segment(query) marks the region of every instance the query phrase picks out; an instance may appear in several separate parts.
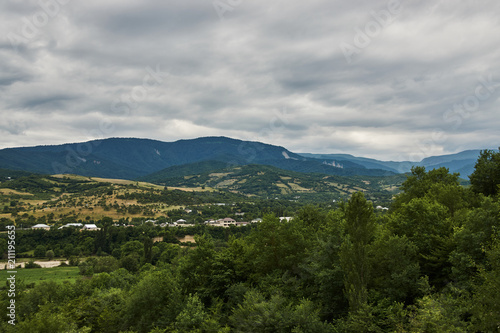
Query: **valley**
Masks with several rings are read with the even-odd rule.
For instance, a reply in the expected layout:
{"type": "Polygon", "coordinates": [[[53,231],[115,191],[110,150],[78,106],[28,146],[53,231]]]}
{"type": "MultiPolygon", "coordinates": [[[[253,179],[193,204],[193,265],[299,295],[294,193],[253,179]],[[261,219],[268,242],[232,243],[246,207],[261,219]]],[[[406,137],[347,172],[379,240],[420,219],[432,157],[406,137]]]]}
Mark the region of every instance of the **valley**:
{"type": "Polygon", "coordinates": [[[268,166],[250,165],[233,167],[194,175],[176,176],[159,181],[158,175],[150,178],[157,184],[144,181],[110,179],[72,175],[37,175],[4,178],[0,185],[0,220],[15,220],[20,225],[27,227],[36,224],[62,225],[66,223],[95,221],[108,217],[126,224],[151,219],[158,220],[187,219],[194,223],[200,223],[209,218],[235,217],[236,213],[250,213],[242,211],[244,206],[252,205],[252,213],[246,217],[262,217],[261,207],[280,206],[282,211],[289,210],[293,211],[304,204],[315,204],[327,207],[346,199],[353,193],[360,190],[377,205],[389,205],[393,195],[398,194],[398,188],[407,176],[397,175],[386,177],[345,177],[320,174],[307,174],[283,170],[268,166]],[[228,204],[224,208],[218,207],[225,215],[210,216],[210,207],[221,203],[228,204]],[[196,211],[189,215],[186,210],[196,211]]]}
{"type": "MultiPolygon", "coordinates": [[[[59,332],[81,330],[88,332],[159,332],[178,331],[188,314],[199,313],[204,321],[188,320],[199,331],[230,331],[263,322],[265,327],[308,330],[313,325],[318,332],[369,331],[368,325],[415,331],[425,323],[439,323],[441,329],[450,324],[455,332],[464,327],[494,327],[482,319],[493,317],[487,310],[496,304],[497,296],[490,289],[499,282],[497,232],[500,207],[498,199],[498,153],[486,151],[478,161],[469,183],[444,167],[428,170],[419,165],[406,174],[389,173],[385,175],[357,174],[346,175],[289,170],[266,164],[234,164],[219,159],[171,166],[133,179],[107,178],[99,175],[45,174],[0,168],[0,243],[2,254],[0,278],[12,282],[6,287],[0,287],[0,302],[5,303],[15,284],[20,327],[22,332],[49,325],[59,332]],[[367,320],[363,312],[351,312],[353,295],[363,292],[362,305],[371,316],[367,320]],[[272,318],[286,313],[289,322],[274,322],[272,318]],[[442,315],[426,315],[437,307],[439,314],[447,313],[445,323],[442,315]],[[170,306],[171,315],[155,310],[170,306]],[[386,316],[396,318],[387,325],[386,316]],[[259,319],[246,319],[249,313],[259,319]],[[361,274],[366,281],[358,282],[361,274]],[[259,307],[267,309],[263,315],[259,307]]],[[[0,323],[0,327],[8,332],[11,327],[0,323]]]]}

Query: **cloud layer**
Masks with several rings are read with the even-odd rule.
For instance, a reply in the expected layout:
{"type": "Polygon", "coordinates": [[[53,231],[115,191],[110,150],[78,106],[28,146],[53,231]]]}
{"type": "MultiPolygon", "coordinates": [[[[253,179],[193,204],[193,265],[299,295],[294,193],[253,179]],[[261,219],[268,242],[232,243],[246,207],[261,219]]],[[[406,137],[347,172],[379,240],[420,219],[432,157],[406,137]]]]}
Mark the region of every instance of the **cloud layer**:
{"type": "Polygon", "coordinates": [[[359,0],[349,1],[313,0],[309,1],[215,0],[174,1],[134,0],[83,1],[65,0],[11,0],[0,3],[0,130],[0,148],[82,141],[103,137],[143,137],[167,141],[213,135],[221,135],[282,145],[295,152],[345,153],[388,160],[418,160],[424,157],[475,148],[497,148],[500,144],[499,98],[500,94],[500,20],[500,2],[485,0],[479,5],[473,1],[377,1],[359,0]]]}

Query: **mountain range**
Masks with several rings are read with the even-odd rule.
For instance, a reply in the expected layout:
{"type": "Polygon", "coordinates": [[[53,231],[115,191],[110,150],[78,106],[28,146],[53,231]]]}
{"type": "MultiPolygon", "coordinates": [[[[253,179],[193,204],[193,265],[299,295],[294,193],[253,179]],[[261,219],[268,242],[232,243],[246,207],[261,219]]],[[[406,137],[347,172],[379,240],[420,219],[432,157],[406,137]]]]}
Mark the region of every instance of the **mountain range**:
{"type": "Polygon", "coordinates": [[[223,137],[201,137],[201,138],[168,142],[147,139],[129,138],[112,138],[79,143],[2,149],[0,153],[0,168],[48,174],[68,173],[86,176],[127,179],[136,179],[147,176],[151,179],[157,180],[183,175],[203,173],[239,165],[267,165],[290,171],[345,176],[357,175],[374,176],[387,176],[410,171],[412,165],[421,165],[431,169],[443,166],[449,168],[451,172],[459,172],[463,178],[471,174],[480,151],[476,150],[469,150],[457,154],[428,157],[419,162],[405,162],[383,161],[344,154],[322,154],[294,153],[284,147],[251,141],[245,141],[223,137]]]}
{"type": "Polygon", "coordinates": [[[370,169],[380,169],[397,173],[405,173],[411,171],[412,166],[423,166],[429,170],[444,167],[448,168],[451,173],[460,173],[461,177],[464,178],[472,174],[476,162],[480,154],[481,150],[468,150],[457,153],[430,157],[425,158],[418,162],[404,161],[399,162],[393,161],[383,161],[361,157],[357,157],[347,154],[313,154],[305,153],[299,155],[306,157],[320,159],[341,161],[343,160],[352,162],[370,169]]]}

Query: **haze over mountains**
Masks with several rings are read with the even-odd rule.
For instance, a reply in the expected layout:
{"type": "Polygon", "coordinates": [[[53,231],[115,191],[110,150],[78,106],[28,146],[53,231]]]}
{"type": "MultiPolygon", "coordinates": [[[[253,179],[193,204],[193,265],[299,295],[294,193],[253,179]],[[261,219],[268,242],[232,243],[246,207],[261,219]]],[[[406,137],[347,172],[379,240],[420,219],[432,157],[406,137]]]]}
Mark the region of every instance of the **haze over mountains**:
{"type": "Polygon", "coordinates": [[[50,174],[67,173],[89,176],[112,178],[135,179],[156,173],[155,180],[162,174],[193,174],[217,170],[236,165],[267,165],[291,171],[300,172],[347,176],[353,175],[386,176],[410,171],[412,165],[421,165],[431,169],[443,166],[449,168],[451,172],[460,172],[462,179],[471,174],[480,151],[470,150],[455,154],[429,157],[419,162],[403,162],[383,161],[344,154],[322,154],[294,153],[283,147],[256,142],[238,140],[225,137],[204,137],[195,139],[166,142],[146,139],[128,138],[115,138],[59,145],[0,149],[0,168],[50,174]]]}
{"type": "Polygon", "coordinates": [[[474,171],[474,167],[481,150],[468,150],[454,154],[435,156],[425,158],[419,162],[403,161],[398,162],[394,161],[383,161],[361,157],[357,157],[347,154],[299,154],[303,156],[320,159],[346,160],[363,166],[370,169],[380,169],[390,171],[397,173],[402,173],[409,172],[412,166],[423,166],[427,169],[433,169],[441,167],[446,167],[453,173],[458,172],[462,178],[466,178],[468,176],[474,171]]]}

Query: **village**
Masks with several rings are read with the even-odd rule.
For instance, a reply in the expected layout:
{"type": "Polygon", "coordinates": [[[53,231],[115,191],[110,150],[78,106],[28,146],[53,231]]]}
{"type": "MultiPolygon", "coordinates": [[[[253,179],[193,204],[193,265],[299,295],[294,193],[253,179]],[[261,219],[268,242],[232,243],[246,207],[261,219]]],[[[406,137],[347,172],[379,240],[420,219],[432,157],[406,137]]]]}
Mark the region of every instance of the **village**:
{"type": "MultiPolygon", "coordinates": [[[[220,219],[210,219],[203,222],[203,224],[213,227],[219,227],[228,228],[232,226],[238,227],[250,225],[250,224],[262,222],[261,218],[252,219],[251,221],[239,221],[239,222],[232,218],[228,217],[220,219]]],[[[142,223],[150,224],[164,228],[169,227],[193,227],[199,224],[190,223],[182,218],[170,223],[161,223],[157,220],[148,219],[142,223]]],[[[68,223],[57,228],[58,229],[68,228],[71,227],[80,229],[80,231],[97,231],[101,229],[96,224],[88,223],[90,224],[78,223],[68,223]]],[[[56,227],[45,224],[37,224],[25,229],[40,230],[49,230],[56,227]]],[[[133,227],[136,225],[128,224],[129,225],[124,224],[114,223],[113,227],[133,227]]],[[[289,222],[293,217],[279,217],[280,222],[289,222]]]]}

